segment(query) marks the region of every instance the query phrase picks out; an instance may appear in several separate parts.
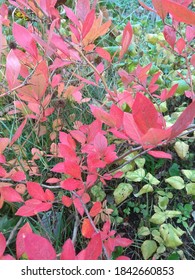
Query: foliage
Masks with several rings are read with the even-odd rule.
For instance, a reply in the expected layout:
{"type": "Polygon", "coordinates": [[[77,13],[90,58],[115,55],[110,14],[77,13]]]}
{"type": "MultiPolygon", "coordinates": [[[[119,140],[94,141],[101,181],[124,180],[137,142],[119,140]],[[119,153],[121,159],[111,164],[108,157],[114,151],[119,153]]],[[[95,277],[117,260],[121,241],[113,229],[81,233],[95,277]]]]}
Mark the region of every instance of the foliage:
{"type": "MultiPolygon", "coordinates": [[[[56,0],[42,1],[10,1],[13,10],[10,17],[8,4],[3,3],[0,8],[0,55],[2,67],[0,78],[1,85],[0,102],[2,109],[0,116],[1,129],[0,133],[0,205],[1,211],[0,230],[5,223],[7,230],[0,232],[0,259],[40,259],[49,260],[58,259],[65,260],[130,259],[132,253],[128,253],[139,237],[141,258],[165,258],[183,244],[182,238],[188,229],[188,221],[191,210],[189,201],[174,204],[173,196],[195,199],[194,166],[189,169],[170,162],[178,158],[184,160],[189,156],[190,144],[194,137],[195,98],[193,89],[195,60],[193,42],[195,35],[194,11],[191,9],[192,1],[152,1],[153,8],[138,0],[134,13],[154,14],[158,19],[156,26],[160,33],[141,35],[142,25],[123,19],[122,30],[115,30],[106,9],[87,0],[78,0],[73,7],[58,5],[56,0]],[[139,217],[138,226],[133,228],[134,236],[119,230],[132,213],[139,217]],[[139,44],[139,35],[147,44],[147,55],[144,57],[142,47],[144,43],[139,44]],[[161,56],[154,66],[154,58],[159,52],[161,56]],[[169,163],[168,173],[161,171],[169,163]],[[19,14],[14,14],[16,8],[19,14]],[[173,106],[179,102],[179,106],[173,106]]],[[[114,2],[120,9],[125,7],[117,1],[114,2]]],[[[143,23],[144,29],[148,25],[144,18],[143,23]]]]}

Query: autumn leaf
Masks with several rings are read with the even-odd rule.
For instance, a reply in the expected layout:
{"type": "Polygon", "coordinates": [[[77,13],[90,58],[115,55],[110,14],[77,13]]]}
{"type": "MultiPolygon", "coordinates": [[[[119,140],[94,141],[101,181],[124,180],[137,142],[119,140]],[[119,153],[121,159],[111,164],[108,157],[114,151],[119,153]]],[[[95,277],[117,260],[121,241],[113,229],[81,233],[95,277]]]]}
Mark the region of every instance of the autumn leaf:
{"type": "Polygon", "coordinates": [[[29,233],[24,240],[24,248],[25,252],[27,255],[29,260],[55,260],[56,258],[56,253],[53,247],[49,241],[45,238],[33,233],[29,233]]]}
{"type": "Polygon", "coordinates": [[[173,139],[176,137],[186,129],[192,122],[195,116],[195,102],[192,102],[182,113],[177,120],[173,125],[171,128],[171,134],[169,138],[169,142],[172,138],[173,139]]]}
{"type": "Polygon", "coordinates": [[[186,7],[185,6],[175,2],[176,1],[167,0],[163,0],[162,2],[164,9],[165,10],[171,14],[174,18],[175,20],[179,22],[183,22],[190,25],[195,25],[195,14],[194,12],[190,10],[186,7]]]}
{"type": "Polygon", "coordinates": [[[38,53],[37,49],[36,44],[31,33],[24,27],[20,25],[15,22],[13,24],[13,34],[14,38],[19,45],[23,48],[36,59],[38,59],[38,53]]]}
{"type": "Polygon", "coordinates": [[[62,260],[75,260],[76,258],[75,249],[71,239],[67,239],[62,248],[62,250],[60,258],[62,260]]]}
{"type": "Polygon", "coordinates": [[[76,6],[76,13],[77,17],[82,21],[80,22],[84,22],[85,19],[87,15],[90,11],[90,1],[88,0],[78,0],[76,6]]]}
{"type": "Polygon", "coordinates": [[[17,140],[21,135],[25,126],[27,122],[27,119],[24,119],[20,126],[19,126],[17,130],[12,138],[11,143],[10,141],[10,145],[11,147],[16,140],[17,142],[17,140]]]}
{"type": "Polygon", "coordinates": [[[90,220],[86,218],[83,222],[81,231],[83,236],[86,238],[91,238],[95,231],[93,226],[91,224],[90,220]]]}
{"type": "Polygon", "coordinates": [[[127,51],[128,48],[131,42],[133,35],[133,30],[131,25],[130,22],[128,22],[124,29],[122,37],[121,46],[122,47],[119,54],[119,59],[121,59],[127,51]]]}
{"type": "Polygon", "coordinates": [[[24,241],[26,237],[29,233],[32,233],[32,230],[29,224],[30,223],[25,223],[18,232],[16,240],[16,254],[18,259],[22,256],[25,251],[25,243],[24,241]]]}
{"type": "Polygon", "coordinates": [[[89,213],[91,216],[92,217],[94,217],[100,213],[102,209],[102,206],[100,201],[96,201],[98,202],[95,202],[91,209],[89,213]]]}
{"type": "Polygon", "coordinates": [[[17,191],[8,186],[4,186],[6,187],[0,187],[0,193],[2,197],[3,197],[5,201],[12,202],[23,202],[23,199],[22,198],[17,191]]]}
{"type": "Polygon", "coordinates": [[[13,50],[11,50],[7,56],[6,61],[6,77],[9,87],[10,91],[11,90],[16,86],[20,83],[17,80],[17,79],[20,73],[21,65],[18,59],[13,50]]]}
{"type": "Polygon", "coordinates": [[[164,8],[163,3],[161,3],[165,0],[152,0],[153,5],[157,13],[161,18],[163,20],[166,18],[167,12],[164,8]]]}

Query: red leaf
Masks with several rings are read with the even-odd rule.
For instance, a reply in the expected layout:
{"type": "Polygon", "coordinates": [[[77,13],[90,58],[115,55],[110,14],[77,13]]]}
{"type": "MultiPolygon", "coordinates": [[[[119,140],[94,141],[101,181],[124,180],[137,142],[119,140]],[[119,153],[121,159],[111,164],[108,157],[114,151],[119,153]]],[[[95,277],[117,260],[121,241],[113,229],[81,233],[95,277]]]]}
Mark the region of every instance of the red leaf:
{"type": "Polygon", "coordinates": [[[166,100],[174,95],[178,87],[178,84],[175,84],[175,86],[174,84],[168,92],[167,89],[164,89],[161,94],[160,97],[160,98],[162,102],[166,100]]]}
{"type": "Polygon", "coordinates": [[[70,207],[72,204],[72,199],[69,197],[64,195],[62,198],[62,202],[66,207],[70,207]]]}
{"type": "Polygon", "coordinates": [[[105,112],[103,109],[96,107],[92,105],[90,107],[92,113],[97,120],[99,120],[104,123],[111,127],[114,127],[115,126],[115,122],[114,122],[112,117],[111,117],[109,113],[105,112]]]}
{"type": "Polygon", "coordinates": [[[0,192],[3,197],[5,201],[12,202],[23,202],[23,201],[22,197],[18,194],[18,192],[10,187],[1,187],[0,190],[0,192]]]}
{"type": "Polygon", "coordinates": [[[80,200],[78,199],[80,198],[75,198],[73,201],[73,203],[76,209],[81,216],[83,216],[84,212],[84,209],[82,204],[80,200]]]}
{"type": "Polygon", "coordinates": [[[176,137],[186,129],[192,122],[195,116],[195,101],[194,101],[184,110],[177,120],[171,128],[171,134],[169,138],[169,140],[170,140],[176,137]]]}
{"type": "Polygon", "coordinates": [[[141,93],[137,93],[132,109],[132,111],[133,117],[138,127],[141,131],[141,132],[145,134],[150,128],[161,128],[158,124],[157,122],[158,118],[158,113],[152,102],[146,97],[142,94],[141,93]]]}
{"type": "Polygon", "coordinates": [[[64,164],[64,173],[69,175],[75,178],[76,179],[81,179],[81,169],[79,165],[75,162],[67,160],[64,164]]]}
{"type": "Polygon", "coordinates": [[[142,138],[142,146],[143,144],[144,148],[148,148],[152,146],[156,146],[162,142],[162,140],[168,139],[170,135],[171,131],[170,129],[166,129],[150,128],[147,132],[142,138]]]}
{"type": "Polygon", "coordinates": [[[6,240],[3,234],[0,232],[0,257],[4,255],[3,254],[6,248],[6,240]]]}
{"type": "Polygon", "coordinates": [[[151,93],[155,92],[158,88],[159,86],[155,84],[161,74],[160,70],[159,72],[155,73],[151,80],[150,85],[149,83],[148,89],[150,92],[151,93]]]}
{"type": "Polygon", "coordinates": [[[90,1],[88,0],[78,0],[76,6],[76,14],[79,19],[83,22],[85,19],[87,15],[90,11],[90,1]]]}
{"type": "Polygon", "coordinates": [[[16,242],[16,254],[18,259],[22,256],[25,251],[25,245],[24,241],[26,237],[29,233],[32,233],[32,230],[29,224],[30,223],[26,223],[19,231],[17,235],[16,242]]]}
{"type": "Polygon", "coordinates": [[[61,37],[54,33],[52,35],[51,42],[55,47],[65,54],[65,56],[69,57],[68,58],[70,57],[70,53],[68,47],[66,43],[61,37]]]}
{"type": "Polygon", "coordinates": [[[56,258],[56,253],[53,247],[49,241],[45,238],[33,233],[29,233],[26,237],[24,241],[25,245],[25,252],[27,255],[29,260],[55,260],[56,258]]]}
{"type": "MultiPolygon", "coordinates": [[[[77,162],[77,158],[76,154],[74,150],[68,146],[63,144],[58,144],[60,155],[60,157],[63,157],[67,159],[65,160],[73,161],[77,162]]],[[[58,166],[59,168],[59,170],[61,169],[59,164],[57,164],[54,168],[58,166]]],[[[64,172],[64,168],[62,171],[57,171],[55,172],[64,172]]]]}
{"type": "Polygon", "coordinates": [[[112,60],[109,52],[100,47],[96,47],[96,49],[95,50],[98,55],[99,53],[99,56],[111,63],[112,60]]]}
{"type": "Polygon", "coordinates": [[[96,150],[101,157],[102,154],[103,156],[107,148],[107,140],[105,136],[104,136],[100,133],[99,133],[95,136],[94,141],[94,146],[96,150]]]}
{"type": "Polygon", "coordinates": [[[95,10],[91,10],[86,17],[86,18],[83,23],[82,34],[82,38],[84,39],[87,34],[88,34],[91,29],[93,25],[93,23],[95,19],[95,10]]]}
{"type": "Polygon", "coordinates": [[[95,202],[91,209],[89,213],[91,216],[91,217],[95,217],[97,215],[101,212],[102,208],[101,202],[97,201],[98,202],[95,202]]]}
{"type": "Polygon", "coordinates": [[[92,85],[96,87],[97,87],[97,84],[92,81],[89,80],[82,77],[81,76],[74,73],[73,72],[73,76],[77,77],[78,79],[87,84],[92,85]]]}
{"type": "Polygon", "coordinates": [[[21,65],[18,59],[13,50],[11,50],[7,56],[6,59],[6,77],[9,87],[10,90],[14,88],[18,83],[17,84],[17,79],[20,73],[21,65]]]}
{"type": "Polygon", "coordinates": [[[133,35],[133,30],[131,25],[130,22],[128,22],[123,32],[121,44],[122,48],[120,51],[119,55],[119,59],[121,59],[124,55],[128,49],[129,46],[131,42],[133,35]]]}
{"type": "Polygon", "coordinates": [[[100,255],[101,255],[102,251],[102,245],[101,234],[99,233],[95,234],[94,234],[89,243],[86,249],[84,250],[86,250],[85,259],[88,260],[97,260],[100,255]]]}
{"type": "Polygon", "coordinates": [[[172,48],[173,50],[175,45],[176,39],[176,33],[175,29],[170,26],[166,26],[168,25],[164,26],[164,32],[163,30],[164,37],[165,39],[172,48]]]}
{"type": "Polygon", "coordinates": [[[80,24],[76,16],[71,9],[65,6],[64,7],[65,11],[67,16],[72,22],[73,23],[79,28],[80,28],[80,24]]]}
{"type": "Polygon", "coordinates": [[[115,123],[115,127],[120,128],[121,128],[123,120],[124,112],[117,106],[113,104],[110,110],[110,115],[113,119],[115,123]]]}
{"type": "Polygon", "coordinates": [[[148,76],[147,72],[149,71],[152,66],[152,63],[149,64],[144,67],[140,67],[142,66],[138,65],[135,72],[137,77],[143,85],[144,83],[145,85],[148,76]]]}
{"type": "Polygon", "coordinates": [[[116,236],[115,241],[115,246],[127,247],[131,245],[133,242],[132,240],[127,238],[123,238],[119,236],[116,236]]]}
{"type": "Polygon", "coordinates": [[[10,141],[9,138],[0,138],[0,154],[2,154],[5,149],[8,145],[10,141]]]}
{"type": "Polygon", "coordinates": [[[33,216],[40,212],[48,211],[52,206],[52,204],[50,203],[41,202],[40,200],[34,199],[28,199],[23,206],[19,208],[15,214],[15,215],[27,217],[33,216]]]}
{"type": "Polygon", "coordinates": [[[52,172],[63,173],[64,171],[64,162],[61,162],[57,164],[51,169],[52,172]]]}
{"type": "Polygon", "coordinates": [[[167,14],[166,10],[165,10],[162,2],[164,1],[162,0],[152,0],[153,5],[157,13],[161,18],[163,20],[164,20],[167,14]]]}
{"type": "Polygon", "coordinates": [[[104,65],[101,61],[100,65],[99,63],[96,68],[98,72],[98,74],[95,72],[94,72],[96,84],[97,82],[97,85],[101,77],[100,73],[101,74],[104,70],[104,65]]]}
{"type": "Polygon", "coordinates": [[[38,183],[34,182],[27,182],[27,190],[31,197],[38,200],[42,201],[46,201],[46,197],[43,189],[38,183]]]}
{"type": "Polygon", "coordinates": [[[83,182],[80,181],[72,178],[69,178],[61,182],[61,187],[66,190],[72,191],[74,190],[83,188],[83,182]]]}
{"type": "Polygon", "coordinates": [[[173,16],[175,20],[179,22],[183,22],[190,25],[195,25],[195,13],[192,11],[188,9],[183,5],[182,5],[170,0],[163,0],[162,2],[165,10],[168,12],[173,16]]]}
{"type": "Polygon", "coordinates": [[[135,122],[133,117],[132,114],[128,113],[124,113],[123,122],[124,130],[125,132],[128,136],[129,137],[133,140],[138,143],[141,143],[141,137],[143,134],[139,129],[136,123],[135,122]]]}
{"type": "Polygon", "coordinates": [[[45,93],[46,89],[48,85],[48,68],[46,62],[43,60],[44,61],[40,62],[31,78],[30,80],[29,78],[29,84],[17,90],[18,94],[18,95],[21,99],[26,101],[29,102],[36,103],[40,105],[41,100],[43,97],[45,93]]]}
{"type": "Polygon", "coordinates": [[[186,38],[188,42],[191,42],[195,37],[195,26],[187,26],[186,29],[186,38]]]}
{"type": "Polygon", "coordinates": [[[48,178],[50,179],[46,180],[46,183],[53,184],[57,183],[61,180],[57,178],[48,178]]]}
{"type": "Polygon", "coordinates": [[[85,218],[83,222],[81,231],[83,236],[86,238],[91,238],[95,231],[89,220],[90,219],[85,218]]]}
{"type": "Polygon", "coordinates": [[[190,63],[193,64],[191,65],[195,67],[195,54],[193,54],[190,60],[190,63]]]}
{"type": "Polygon", "coordinates": [[[78,130],[72,130],[71,132],[70,130],[70,134],[74,137],[73,138],[82,144],[84,144],[86,141],[86,137],[84,133],[78,130]]]}
{"type": "Polygon", "coordinates": [[[164,151],[150,151],[147,153],[156,158],[163,158],[172,159],[172,158],[171,154],[163,152],[164,151]]]}
{"type": "Polygon", "coordinates": [[[53,202],[55,199],[54,193],[50,190],[48,189],[46,189],[45,193],[45,197],[47,201],[53,202]]]}
{"type": "Polygon", "coordinates": [[[180,53],[180,56],[186,46],[186,43],[184,39],[182,38],[178,39],[178,41],[176,43],[176,47],[178,51],[179,55],[180,53]]]}
{"type": "Polygon", "coordinates": [[[66,145],[73,149],[74,151],[76,148],[76,144],[74,140],[72,139],[71,135],[64,132],[61,132],[60,130],[59,137],[61,143],[66,145]]]}
{"type": "Polygon", "coordinates": [[[75,249],[71,239],[67,239],[62,248],[62,250],[60,258],[62,260],[75,260],[76,258],[75,249]]]}
{"type": "Polygon", "coordinates": [[[20,171],[17,172],[15,172],[12,176],[11,174],[11,179],[14,181],[18,182],[21,181],[26,180],[26,176],[24,172],[20,171]]]}
{"type": "Polygon", "coordinates": [[[38,53],[35,41],[34,40],[31,33],[24,27],[14,22],[13,25],[13,34],[14,38],[19,45],[23,48],[36,59],[38,59],[38,53]]]}
{"type": "Polygon", "coordinates": [[[129,260],[131,259],[125,256],[120,256],[115,259],[117,260],[129,260]]]}
{"type": "Polygon", "coordinates": [[[27,119],[24,119],[24,120],[18,128],[13,137],[12,138],[11,143],[10,141],[10,146],[12,146],[15,141],[18,141],[16,140],[20,137],[25,126],[27,121],[27,119]]]}
{"type": "Polygon", "coordinates": [[[0,167],[0,177],[5,177],[7,173],[5,169],[1,166],[0,167]]]}
{"type": "Polygon", "coordinates": [[[53,89],[54,87],[55,89],[56,85],[57,87],[60,82],[62,78],[60,74],[55,74],[52,79],[51,86],[53,89]]]}
{"type": "Polygon", "coordinates": [[[139,4],[146,9],[146,10],[151,11],[155,13],[157,12],[153,9],[149,7],[144,3],[142,1],[138,0],[139,4]]]}

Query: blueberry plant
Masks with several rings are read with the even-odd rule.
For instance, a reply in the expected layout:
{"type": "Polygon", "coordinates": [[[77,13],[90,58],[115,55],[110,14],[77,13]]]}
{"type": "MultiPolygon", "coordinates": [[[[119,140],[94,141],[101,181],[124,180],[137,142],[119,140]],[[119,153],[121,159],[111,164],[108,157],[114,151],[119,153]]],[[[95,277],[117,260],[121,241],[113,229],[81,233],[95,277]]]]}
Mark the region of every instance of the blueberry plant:
{"type": "MultiPolygon", "coordinates": [[[[118,48],[112,54],[104,44],[105,36],[113,26],[111,20],[104,18],[97,1],[78,0],[73,8],[63,5],[57,9],[55,0],[10,0],[0,6],[0,56],[1,62],[0,85],[0,103],[5,109],[1,112],[0,151],[0,206],[2,213],[8,212],[17,222],[7,231],[0,232],[0,259],[88,260],[107,259],[130,259],[125,253],[133,244],[132,238],[117,230],[113,205],[117,206],[132,197],[136,198],[153,192],[156,187],[157,203],[149,221],[152,226],[141,225],[137,234],[142,238],[149,236],[141,245],[143,259],[157,258],[168,248],[176,248],[182,244],[182,229],[173,225],[170,221],[182,213],[178,210],[169,210],[168,205],[173,193],[164,191],[158,187],[160,181],[144,169],[144,154],[156,159],[170,161],[173,157],[169,149],[174,145],[181,158],[185,151],[185,143],[175,140],[194,131],[195,97],[193,86],[195,59],[193,40],[195,36],[195,13],[189,8],[192,0],[152,0],[153,8],[139,1],[141,7],[160,17],[164,26],[162,33],[164,37],[160,44],[162,49],[183,59],[187,71],[185,77],[180,74],[188,89],[184,94],[186,99],[185,108],[172,119],[169,115],[163,116],[162,105],[171,100],[177,95],[178,83],[162,88],[157,83],[162,73],[158,71],[151,75],[152,62],[146,65],[139,64],[131,71],[121,68],[115,73],[120,84],[120,90],[109,83],[109,71],[114,71],[116,62],[125,61],[135,35],[131,22],[127,22],[122,33],[118,48]],[[10,5],[22,13],[25,20],[15,21],[9,14],[10,5]],[[63,215],[67,217],[64,224],[59,225],[63,215]]],[[[188,179],[186,183],[181,176],[170,176],[164,180],[174,190],[181,190],[191,196],[195,195],[194,171],[184,169],[182,174],[188,179]]]]}

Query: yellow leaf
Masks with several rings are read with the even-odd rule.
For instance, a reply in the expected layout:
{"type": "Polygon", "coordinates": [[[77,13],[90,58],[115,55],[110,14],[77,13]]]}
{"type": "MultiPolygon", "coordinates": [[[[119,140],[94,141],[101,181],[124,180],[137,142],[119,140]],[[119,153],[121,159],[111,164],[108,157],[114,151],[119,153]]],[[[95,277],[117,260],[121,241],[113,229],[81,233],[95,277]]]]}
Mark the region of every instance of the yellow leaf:
{"type": "Polygon", "coordinates": [[[181,141],[177,141],[174,146],[174,148],[178,156],[182,159],[183,159],[185,158],[187,154],[189,149],[189,145],[188,145],[185,143],[181,141]]]}

